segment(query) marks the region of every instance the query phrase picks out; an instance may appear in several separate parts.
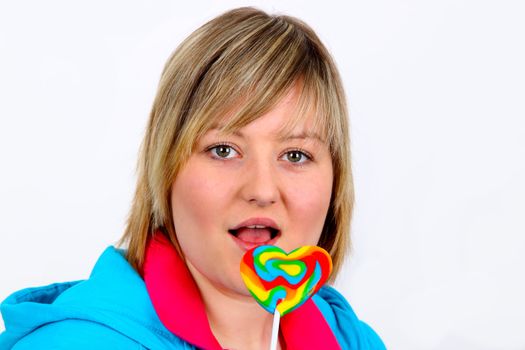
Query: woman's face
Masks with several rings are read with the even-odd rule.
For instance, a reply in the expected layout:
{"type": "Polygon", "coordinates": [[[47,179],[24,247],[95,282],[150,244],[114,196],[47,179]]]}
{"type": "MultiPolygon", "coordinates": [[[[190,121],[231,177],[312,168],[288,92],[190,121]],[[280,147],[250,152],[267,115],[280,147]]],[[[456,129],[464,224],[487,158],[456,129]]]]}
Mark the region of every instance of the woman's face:
{"type": "MultiPolygon", "coordinates": [[[[240,129],[238,135],[220,136],[217,130],[211,130],[198,141],[196,149],[177,177],[171,188],[172,213],[177,237],[189,268],[196,280],[205,280],[220,290],[236,294],[249,295],[240,275],[239,268],[241,258],[247,249],[259,244],[274,244],[288,252],[302,245],[317,245],[329,206],[333,180],[332,162],[328,146],[322,141],[315,138],[294,138],[279,141],[277,132],[294,111],[294,104],[298,96],[294,87],[271,111],[240,129]],[[276,237],[267,229],[240,229],[232,233],[228,231],[250,218],[268,218],[274,221],[280,231],[276,237]]],[[[311,116],[306,116],[305,120],[294,129],[292,136],[311,131],[311,116]]]]}

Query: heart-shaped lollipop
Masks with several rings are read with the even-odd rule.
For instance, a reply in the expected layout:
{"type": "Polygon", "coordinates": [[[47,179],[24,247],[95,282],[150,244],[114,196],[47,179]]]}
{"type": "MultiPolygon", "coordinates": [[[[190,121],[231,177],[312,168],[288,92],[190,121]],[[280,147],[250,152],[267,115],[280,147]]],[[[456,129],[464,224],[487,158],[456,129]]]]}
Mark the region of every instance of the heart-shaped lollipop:
{"type": "Polygon", "coordinates": [[[332,263],[330,255],[322,248],[315,246],[304,246],[294,250],[288,254],[278,247],[274,246],[264,245],[252,249],[246,252],[241,262],[241,275],[249,291],[260,305],[272,314],[276,310],[283,316],[299,307],[318,291],[327,280],[332,270],[332,263]]]}

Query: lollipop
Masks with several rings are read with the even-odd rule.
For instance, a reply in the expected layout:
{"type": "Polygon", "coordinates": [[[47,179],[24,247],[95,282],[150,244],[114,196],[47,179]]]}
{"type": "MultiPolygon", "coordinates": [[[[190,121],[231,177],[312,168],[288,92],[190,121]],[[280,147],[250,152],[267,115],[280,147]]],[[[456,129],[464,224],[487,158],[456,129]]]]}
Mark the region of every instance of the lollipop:
{"type": "Polygon", "coordinates": [[[327,280],[332,270],[332,263],[330,255],[322,248],[315,246],[305,246],[298,248],[287,254],[280,247],[264,245],[256,247],[246,252],[241,262],[240,271],[245,284],[252,295],[259,304],[269,312],[274,314],[271,349],[274,349],[276,344],[280,317],[296,309],[306,302],[310,297],[316,293],[327,280]]]}

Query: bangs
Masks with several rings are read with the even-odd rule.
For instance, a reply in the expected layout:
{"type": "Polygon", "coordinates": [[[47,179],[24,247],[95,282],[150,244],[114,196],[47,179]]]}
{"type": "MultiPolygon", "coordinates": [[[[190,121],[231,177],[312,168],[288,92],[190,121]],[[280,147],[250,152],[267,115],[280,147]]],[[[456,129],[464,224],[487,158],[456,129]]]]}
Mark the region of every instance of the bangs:
{"type": "MultiPolygon", "coordinates": [[[[280,128],[277,135],[278,139],[284,139],[290,136],[299,125],[307,121],[309,122],[308,129],[304,132],[314,135],[320,139],[323,143],[328,144],[328,120],[326,112],[321,106],[317,97],[312,90],[307,88],[300,82],[293,84],[291,88],[274,99],[273,104],[261,104],[255,108],[249,109],[245,107],[239,107],[234,111],[225,115],[218,115],[213,118],[211,123],[205,123],[202,133],[204,134],[211,129],[217,129],[219,134],[226,135],[232,134],[271,110],[283,98],[289,93],[294,87],[298,89],[298,98],[293,100],[294,105],[292,114],[288,115],[284,123],[280,128]],[[259,115],[255,114],[257,110],[259,115]]],[[[241,103],[237,104],[242,106],[241,103]]]]}

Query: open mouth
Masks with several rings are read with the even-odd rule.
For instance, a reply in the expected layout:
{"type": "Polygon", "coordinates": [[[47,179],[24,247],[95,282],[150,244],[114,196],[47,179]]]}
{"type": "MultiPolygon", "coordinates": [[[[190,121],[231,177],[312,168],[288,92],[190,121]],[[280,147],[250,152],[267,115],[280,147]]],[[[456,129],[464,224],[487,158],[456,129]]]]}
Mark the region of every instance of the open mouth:
{"type": "Polygon", "coordinates": [[[274,244],[281,234],[280,231],[274,228],[270,227],[258,228],[242,227],[238,229],[232,229],[228,230],[236,242],[242,249],[247,250],[251,249],[257,246],[264,245],[270,245],[274,244]]]}

